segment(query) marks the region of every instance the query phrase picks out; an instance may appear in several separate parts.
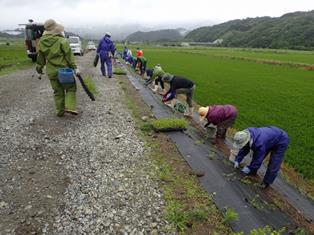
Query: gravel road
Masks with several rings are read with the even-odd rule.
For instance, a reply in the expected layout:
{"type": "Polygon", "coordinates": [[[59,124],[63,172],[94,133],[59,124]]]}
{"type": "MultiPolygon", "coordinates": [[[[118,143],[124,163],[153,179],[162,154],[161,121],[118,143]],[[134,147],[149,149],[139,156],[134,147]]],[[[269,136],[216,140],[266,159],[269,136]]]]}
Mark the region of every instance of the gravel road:
{"type": "Polygon", "coordinates": [[[52,91],[46,77],[41,80],[31,77],[33,69],[21,71],[0,78],[0,234],[6,234],[154,234],[167,233],[169,226],[163,218],[164,202],[158,185],[152,178],[150,173],[155,167],[147,156],[148,150],[138,136],[133,119],[125,104],[124,95],[116,78],[109,79],[101,77],[99,70],[92,67],[93,53],[88,53],[81,57],[76,58],[83,74],[92,76],[98,88],[99,94],[94,102],[90,101],[78,83],[78,116],[67,115],[62,118],[55,117],[52,91]]]}

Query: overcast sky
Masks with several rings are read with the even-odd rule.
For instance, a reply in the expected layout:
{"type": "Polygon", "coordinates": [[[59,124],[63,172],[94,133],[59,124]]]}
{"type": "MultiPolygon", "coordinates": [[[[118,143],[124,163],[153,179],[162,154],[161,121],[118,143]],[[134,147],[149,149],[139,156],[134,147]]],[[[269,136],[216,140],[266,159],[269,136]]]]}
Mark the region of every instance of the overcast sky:
{"type": "Polygon", "coordinates": [[[81,25],[87,26],[137,24],[147,27],[164,26],[170,25],[172,27],[175,25],[182,27],[189,24],[193,25],[194,22],[203,24],[218,23],[234,19],[241,19],[249,17],[266,16],[276,17],[289,12],[314,10],[314,0],[188,0],[88,0],[4,0],[0,0],[0,29],[12,28],[17,27],[18,23],[25,23],[30,18],[42,23],[47,19],[51,18],[55,19],[66,27],[80,26],[81,25]]]}

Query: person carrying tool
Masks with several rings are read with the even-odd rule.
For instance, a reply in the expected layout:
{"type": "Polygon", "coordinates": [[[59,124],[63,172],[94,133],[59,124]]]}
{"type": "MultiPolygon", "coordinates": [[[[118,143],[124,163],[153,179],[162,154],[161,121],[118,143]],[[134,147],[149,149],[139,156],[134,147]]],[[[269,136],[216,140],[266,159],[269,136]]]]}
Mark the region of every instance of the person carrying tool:
{"type": "Polygon", "coordinates": [[[170,101],[171,99],[171,104],[169,105],[173,108],[175,106],[176,102],[176,95],[179,94],[185,94],[186,96],[186,100],[189,107],[187,112],[184,114],[185,116],[192,117],[193,113],[193,107],[192,100],[196,85],[192,81],[185,78],[184,77],[176,76],[170,74],[166,74],[162,77],[162,81],[170,84],[170,87],[168,91],[164,96],[163,101],[164,103],[170,101]]]}
{"type": "Polygon", "coordinates": [[[217,144],[225,139],[227,130],[229,128],[233,125],[237,116],[237,110],[235,106],[229,104],[227,105],[215,105],[204,107],[200,107],[198,112],[200,116],[200,121],[202,121],[206,118],[208,123],[204,126],[207,127],[211,124],[217,126],[216,137],[212,142],[213,144],[217,144]]]}
{"type": "Polygon", "coordinates": [[[252,149],[253,154],[252,159],[250,165],[246,166],[241,170],[244,174],[249,175],[256,175],[259,168],[261,167],[262,163],[268,154],[270,153],[269,164],[268,162],[267,170],[262,183],[263,188],[267,188],[271,184],[273,183],[279,172],[282,162],[284,158],[284,154],[288,146],[289,142],[289,138],[287,133],[281,129],[274,126],[268,126],[270,127],[254,128],[248,128],[242,131],[237,132],[234,136],[233,141],[233,148],[236,149],[240,149],[240,150],[235,159],[234,164],[234,168],[239,168],[241,162],[245,156],[249,154],[252,149]]]}
{"type": "Polygon", "coordinates": [[[108,77],[111,78],[112,76],[112,57],[114,57],[116,49],[114,44],[111,39],[111,34],[108,32],[106,32],[104,37],[100,40],[97,50],[98,55],[99,53],[101,64],[101,71],[103,76],[106,76],[106,70],[105,63],[107,67],[108,77]]]}
{"type": "Polygon", "coordinates": [[[43,74],[43,67],[46,66],[46,72],[48,76],[51,86],[54,92],[54,98],[57,116],[61,117],[66,112],[76,115],[79,113],[76,110],[76,85],[74,77],[73,82],[65,84],[61,83],[58,78],[58,71],[63,68],[70,68],[75,70],[75,74],[79,75],[80,73],[75,62],[74,56],[71,50],[68,40],[65,39],[64,34],[64,28],[61,24],[57,24],[53,19],[48,19],[44,24],[44,28],[45,30],[42,37],[40,38],[38,46],[38,52],[36,70],[39,74],[43,74]]]}
{"type": "Polygon", "coordinates": [[[162,89],[162,94],[165,94],[165,90],[164,83],[162,80],[162,77],[166,74],[162,68],[161,68],[160,64],[157,64],[153,69],[147,70],[147,76],[149,77],[145,83],[145,85],[147,85],[154,81],[155,85],[154,84],[153,92],[157,92],[159,87],[159,82],[162,89]]]}

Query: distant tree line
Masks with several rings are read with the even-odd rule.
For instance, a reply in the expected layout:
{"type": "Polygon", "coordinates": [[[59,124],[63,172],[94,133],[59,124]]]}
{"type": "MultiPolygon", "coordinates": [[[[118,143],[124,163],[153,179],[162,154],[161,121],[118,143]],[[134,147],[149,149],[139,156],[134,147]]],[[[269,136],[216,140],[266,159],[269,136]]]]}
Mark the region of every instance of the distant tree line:
{"type": "Polygon", "coordinates": [[[314,11],[308,12],[299,12],[289,13],[277,18],[266,17],[250,18],[239,20],[234,20],[213,26],[197,28],[186,35],[185,41],[206,42],[212,42],[218,39],[223,39],[223,42],[219,45],[227,47],[238,47],[261,48],[272,48],[277,49],[281,48],[286,49],[314,49],[314,11]]]}

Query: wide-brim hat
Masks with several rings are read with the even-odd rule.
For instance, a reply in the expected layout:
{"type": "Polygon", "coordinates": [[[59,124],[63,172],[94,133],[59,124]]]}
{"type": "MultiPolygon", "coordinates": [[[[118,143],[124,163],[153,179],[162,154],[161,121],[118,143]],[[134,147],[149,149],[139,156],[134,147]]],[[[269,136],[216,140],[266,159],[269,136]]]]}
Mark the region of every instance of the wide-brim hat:
{"type": "Polygon", "coordinates": [[[45,35],[49,34],[54,35],[61,35],[64,31],[64,26],[60,24],[56,23],[56,21],[52,19],[47,20],[44,24],[44,26],[45,30],[43,34],[45,35]]]}
{"type": "Polygon", "coordinates": [[[206,117],[208,113],[209,109],[209,107],[200,107],[198,111],[200,117],[199,118],[200,121],[203,121],[206,117]]]}
{"type": "Polygon", "coordinates": [[[233,143],[232,147],[235,149],[240,149],[244,147],[250,140],[251,139],[251,135],[249,131],[246,129],[247,130],[240,131],[235,133],[234,137],[233,138],[233,143]]]}
{"type": "Polygon", "coordinates": [[[162,81],[169,83],[171,82],[174,76],[173,75],[169,73],[165,73],[162,78],[162,81]]]}

